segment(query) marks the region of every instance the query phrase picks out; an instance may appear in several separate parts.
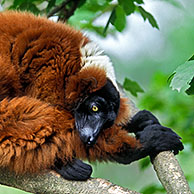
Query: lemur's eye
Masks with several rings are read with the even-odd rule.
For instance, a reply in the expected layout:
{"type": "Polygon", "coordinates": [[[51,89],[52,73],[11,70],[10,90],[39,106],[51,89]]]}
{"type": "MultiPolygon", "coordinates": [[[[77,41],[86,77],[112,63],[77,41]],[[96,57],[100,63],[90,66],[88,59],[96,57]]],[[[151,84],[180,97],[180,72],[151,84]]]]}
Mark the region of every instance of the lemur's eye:
{"type": "Polygon", "coordinates": [[[98,107],[94,105],[92,107],[92,111],[97,112],[98,111],[98,107]]]}

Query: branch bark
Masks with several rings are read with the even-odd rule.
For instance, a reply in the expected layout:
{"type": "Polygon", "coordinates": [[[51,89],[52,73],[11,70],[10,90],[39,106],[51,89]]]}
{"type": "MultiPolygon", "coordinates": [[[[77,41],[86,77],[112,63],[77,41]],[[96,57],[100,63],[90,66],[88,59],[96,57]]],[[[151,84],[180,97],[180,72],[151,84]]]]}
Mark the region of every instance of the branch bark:
{"type": "Polygon", "coordinates": [[[154,160],[153,163],[154,168],[160,181],[166,190],[168,194],[192,194],[183,172],[178,162],[173,153],[169,151],[165,151],[158,154],[154,160]]]}
{"type": "Polygon", "coordinates": [[[28,175],[18,176],[6,169],[0,169],[0,182],[1,184],[13,187],[29,192],[39,194],[76,194],[74,193],[87,194],[91,193],[94,194],[139,194],[138,192],[132,191],[129,190],[113,184],[106,180],[97,178],[96,180],[92,178],[86,181],[69,181],[64,179],[59,175],[52,171],[46,172],[44,174],[38,175],[28,175]]]}
{"type": "Polygon", "coordinates": [[[57,6],[49,13],[48,13],[47,17],[49,18],[49,17],[53,16],[58,13],[58,21],[66,22],[74,13],[78,6],[80,2],[80,0],[67,0],[63,2],[62,1],[61,5],[57,6]],[[69,4],[69,8],[68,6],[69,4]]]}

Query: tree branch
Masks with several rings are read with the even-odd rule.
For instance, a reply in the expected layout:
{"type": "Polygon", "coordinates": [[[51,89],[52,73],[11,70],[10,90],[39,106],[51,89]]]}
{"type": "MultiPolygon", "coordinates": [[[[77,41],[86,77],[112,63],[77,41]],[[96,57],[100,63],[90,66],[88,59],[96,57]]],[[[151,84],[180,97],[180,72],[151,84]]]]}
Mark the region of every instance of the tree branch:
{"type": "Polygon", "coordinates": [[[65,7],[67,7],[65,6],[73,0],[67,0],[65,1],[60,5],[56,7],[49,13],[48,14],[47,16],[48,18],[55,15],[56,13],[60,11],[65,7]]]}
{"type": "Polygon", "coordinates": [[[110,194],[139,194],[138,192],[132,191],[113,184],[106,180],[97,178],[96,180],[92,178],[86,181],[69,181],[64,179],[54,172],[50,171],[40,175],[28,175],[18,176],[6,169],[0,169],[0,182],[1,184],[21,189],[28,192],[39,194],[73,194],[77,193],[86,194],[90,193],[95,194],[105,194],[103,193],[110,194]]]}
{"type": "Polygon", "coordinates": [[[154,159],[153,164],[155,170],[159,179],[166,190],[168,194],[178,194],[182,193],[187,194],[192,194],[192,193],[186,180],[183,172],[178,162],[173,153],[169,151],[165,151],[158,154],[156,158],[154,159]]]}
{"type": "Polygon", "coordinates": [[[74,13],[78,6],[80,2],[80,0],[67,0],[65,1],[60,5],[56,7],[49,13],[48,14],[47,16],[48,18],[55,15],[57,13],[59,13],[58,17],[60,17],[57,19],[63,22],[67,21],[74,13]],[[70,5],[69,7],[67,6],[70,5]]]}

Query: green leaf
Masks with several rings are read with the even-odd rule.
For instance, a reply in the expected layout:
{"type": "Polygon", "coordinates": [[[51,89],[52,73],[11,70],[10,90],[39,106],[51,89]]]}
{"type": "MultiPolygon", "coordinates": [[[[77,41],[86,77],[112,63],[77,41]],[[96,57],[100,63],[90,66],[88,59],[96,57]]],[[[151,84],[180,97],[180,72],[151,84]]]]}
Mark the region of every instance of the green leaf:
{"type": "Polygon", "coordinates": [[[113,26],[116,18],[116,12],[115,7],[112,11],[109,19],[110,19],[110,22],[113,26]]]}
{"type": "Polygon", "coordinates": [[[189,82],[190,88],[187,89],[186,92],[188,95],[194,95],[194,77],[190,83],[189,82]]]}
{"type": "Polygon", "coordinates": [[[79,8],[85,4],[86,2],[86,0],[80,0],[79,4],[78,5],[79,8]]]}
{"type": "Polygon", "coordinates": [[[150,160],[147,156],[146,158],[143,158],[143,159],[139,161],[140,169],[143,170],[147,168],[150,164],[150,160]]]}
{"type": "Polygon", "coordinates": [[[90,0],[86,1],[84,5],[81,7],[83,7],[87,10],[95,12],[99,12],[100,10],[103,11],[109,7],[110,5],[108,1],[104,0],[90,0]]]}
{"type": "Polygon", "coordinates": [[[143,93],[144,91],[139,85],[138,83],[127,78],[125,78],[123,86],[125,90],[126,90],[130,92],[131,92],[131,94],[137,97],[137,93],[140,92],[138,93],[143,93]]]}
{"type": "Polygon", "coordinates": [[[139,11],[142,16],[144,20],[144,22],[147,18],[149,22],[152,26],[153,27],[157,28],[158,30],[159,28],[159,27],[156,21],[152,15],[141,7],[142,6],[138,6],[139,11]]]}
{"type": "Polygon", "coordinates": [[[133,1],[131,0],[118,0],[120,6],[122,6],[123,10],[124,10],[126,15],[129,15],[135,11],[135,5],[133,1]]]}
{"type": "Polygon", "coordinates": [[[5,0],[2,0],[1,4],[3,4],[1,5],[5,4],[5,0]]]}
{"type": "Polygon", "coordinates": [[[115,16],[116,16],[113,23],[112,20],[111,22],[120,33],[125,27],[126,25],[126,18],[125,13],[122,7],[118,5],[117,7],[116,5],[115,12],[115,16]]]}
{"type": "Polygon", "coordinates": [[[194,60],[194,55],[190,58],[189,59],[188,61],[194,60]]]}
{"type": "Polygon", "coordinates": [[[28,2],[24,3],[23,3],[17,8],[20,10],[25,11],[29,11],[37,15],[41,12],[40,11],[36,6],[35,4],[28,2]]]}
{"type": "Polygon", "coordinates": [[[135,0],[133,1],[139,4],[144,4],[143,0],[135,0]]]}
{"type": "Polygon", "coordinates": [[[116,18],[116,14],[115,9],[114,7],[109,18],[103,31],[103,35],[106,36],[106,33],[110,23],[114,25],[115,20],[116,18]]]}
{"type": "Polygon", "coordinates": [[[12,7],[12,9],[15,9],[23,3],[25,3],[25,0],[14,0],[12,7]]]}
{"type": "Polygon", "coordinates": [[[36,6],[35,3],[40,3],[44,1],[42,0],[14,0],[12,5],[8,8],[10,9],[14,9],[24,11],[28,11],[32,12],[37,15],[38,14],[41,12],[36,6]]]}
{"type": "Polygon", "coordinates": [[[56,0],[56,5],[60,5],[63,1],[64,3],[64,0],[56,0]]]}
{"type": "Polygon", "coordinates": [[[50,13],[49,12],[54,6],[56,2],[56,0],[49,0],[49,2],[46,9],[46,13],[50,13]]]}
{"type": "MultiPolygon", "coordinates": [[[[192,60],[193,61],[188,61],[178,67],[175,71],[176,73],[173,78],[170,84],[170,86],[173,90],[177,90],[179,92],[183,90],[184,91],[185,91],[191,87],[191,91],[193,87],[193,83],[191,83],[192,80],[194,76],[194,61],[192,60]]],[[[188,91],[189,93],[191,92],[189,91],[188,91]]]]}
{"type": "Polygon", "coordinates": [[[70,22],[70,24],[75,26],[78,27],[82,26],[82,24],[86,24],[90,23],[91,19],[92,21],[95,15],[92,11],[80,9],[78,12],[71,17],[70,18],[68,21],[69,24],[70,22]]]}
{"type": "Polygon", "coordinates": [[[152,185],[149,185],[145,187],[141,190],[141,193],[146,194],[151,194],[149,193],[155,194],[153,193],[158,193],[159,190],[159,193],[163,192],[166,190],[164,188],[159,185],[159,186],[154,184],[150,184],[152,185]]]}

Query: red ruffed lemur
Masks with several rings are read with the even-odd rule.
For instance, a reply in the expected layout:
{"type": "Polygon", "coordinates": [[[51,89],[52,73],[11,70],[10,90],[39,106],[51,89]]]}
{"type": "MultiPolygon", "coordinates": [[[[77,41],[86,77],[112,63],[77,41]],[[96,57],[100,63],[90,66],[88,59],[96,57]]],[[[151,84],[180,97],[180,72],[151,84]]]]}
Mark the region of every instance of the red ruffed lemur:
{"type": "Polygon", "coordinates": [[[130,116],[130,108],[127,100],[121,96],[115,79],[114,70],[111,61],[97,46],[81,33],[64,24],[50,21],[45,18],[37,17],[29,13],[9,12],[1,12],[0,17],[0,137],[0,166],[8,168],[18,174],[23,173],[39,173],[47,169],[53,169],[66,179],[77,180],[85,180],[89,178],[92,172],[91,166],[82,162],[81,160],[96,161],[115,161],[119,163],[126,164],[147,156],[154,156],[161,151],[170,150],[177,154],[183,147],[179,136],[170,129],[162,126],[153,114],[145,110],[139,112],[134,116],[130,116]],[[135,137],[128,134],[134,133],[135,137]]]}

